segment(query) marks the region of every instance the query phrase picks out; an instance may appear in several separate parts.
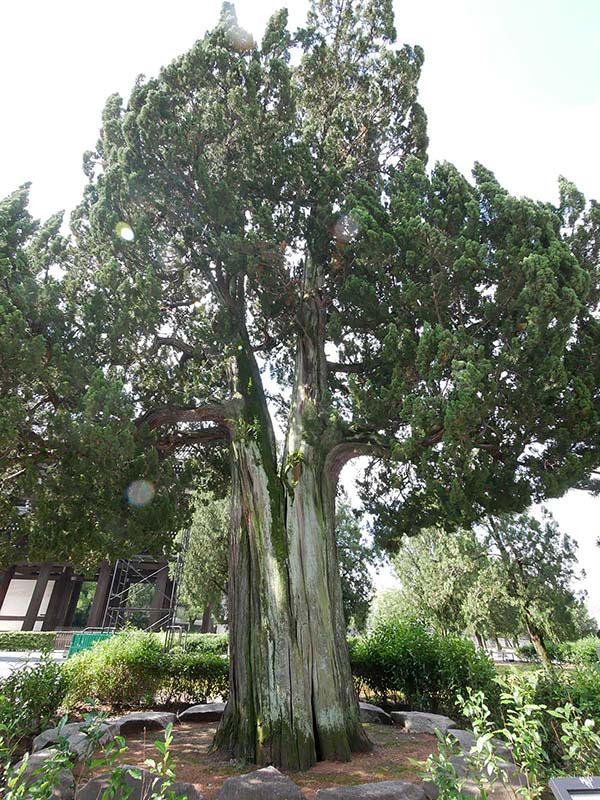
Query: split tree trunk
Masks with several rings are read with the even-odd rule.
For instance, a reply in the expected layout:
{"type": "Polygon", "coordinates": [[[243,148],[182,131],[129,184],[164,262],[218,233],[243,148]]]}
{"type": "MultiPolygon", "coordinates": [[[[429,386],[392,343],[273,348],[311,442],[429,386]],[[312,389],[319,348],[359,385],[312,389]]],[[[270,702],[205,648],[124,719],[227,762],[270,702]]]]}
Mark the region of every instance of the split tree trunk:
{"type": "Polygon", "coordinates": [[[335,542],[335,495],[338,473],[331,463],[328,436],[308,432],[307,420],[313,419],[325,379],[323,356],[314,350],[311,340],[303,340],[299,346],[288,433],[281,469],[277,465],[275,441],[256,362],[244,355],[237,356],[236,392],[244,398],[244,417],[232,439],[232,506],[230,548],[230,686],[227,707],[215,739],[215,749],[262,766],[270,764],[290,770],[303,770],[320,760],[349,760],[352,752],[369,750],[371,745],[359,721],[357,697],[353,685],[346,642],[341,589],[335,542]]]}

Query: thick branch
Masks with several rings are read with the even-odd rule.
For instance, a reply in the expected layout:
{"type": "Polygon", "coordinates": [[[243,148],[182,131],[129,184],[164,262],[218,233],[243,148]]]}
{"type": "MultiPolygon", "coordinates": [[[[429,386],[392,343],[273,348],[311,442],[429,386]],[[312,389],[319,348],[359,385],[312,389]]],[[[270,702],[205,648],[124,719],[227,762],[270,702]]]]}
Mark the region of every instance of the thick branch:
{"type": "Polygon", "coordinates": [[[326,470],[332,481],[337,482],[342,469],[351,460],[359,456],[389,457],[390,453],[389,449],[374,441],[370,441],[366,440],[351,440],[343,441],[335,445],[329,452],[326,459],[326,470]]]}
{"type": "Polygon", "coordinates": [[[352,363],[344,363],[327,361],[327,367],[330,372],[357,373],[365,373],[377,368],[380,366],[381,362],[376,362],[364,363],[360,362],[352,363]]]}
{"type": "Polygon", "coordinates": [[[152,409],[137,419],[135,424],[140,429],[143,425],[152,431],[164,425],[183,423],[214,422],[223,432],[224,437],[227,431],[231,431],[232,419],[238,413],[233,403],[230,401],[226,403],[207,403],[202,406],[194,408],[180,408],[168,405],[152,409]]]}

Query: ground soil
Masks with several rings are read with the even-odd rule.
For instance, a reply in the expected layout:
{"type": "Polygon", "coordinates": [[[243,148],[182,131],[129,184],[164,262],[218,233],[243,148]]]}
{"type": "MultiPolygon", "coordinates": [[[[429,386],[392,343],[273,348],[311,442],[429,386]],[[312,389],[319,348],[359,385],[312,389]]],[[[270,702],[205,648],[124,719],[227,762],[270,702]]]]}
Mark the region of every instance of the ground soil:
{"type": "MultiPolygon", "coordinates": [[[[436,737],[428,734],[409,734],[398,726],[367,724],[365,727],[374,745],[373,753],[355,755],[351,762],[321,762],[305,772],[292,772],[288,775],[302,790],[308,800],[313,800],[317,790],[338,785],[348,785],[387,780],[403,780],[420,783],[419,774],[428,755],[436,750],[436,737]]],[[[178,780],[191,783],[209,800],[214,797],[225,779],[234,775],[251,772],[256,766],[224,760],[208,753],[216,728],[216,723],[182,723],[174,727],[171,751],[174,770],[178,780]]],[[[146,758],[160,758],[152,743],[157,739],[162,739],[161,732],[148,731],[144,733],[134,733],[125,737],[128,750],[121,762],[142,767],[146,758]]]]}

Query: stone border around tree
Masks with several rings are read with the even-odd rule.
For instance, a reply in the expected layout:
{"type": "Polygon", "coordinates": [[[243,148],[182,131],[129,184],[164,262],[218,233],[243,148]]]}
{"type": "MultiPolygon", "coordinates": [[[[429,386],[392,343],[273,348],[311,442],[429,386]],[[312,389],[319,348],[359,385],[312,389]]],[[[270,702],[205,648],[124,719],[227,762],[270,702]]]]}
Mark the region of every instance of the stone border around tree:
{"type": "MultiPolygon", "coordinates": [[[[58,748],[50,746],[64,738],[76,762],[81,761],[95,746],[106,744],[117,735],[145,730],[164,730],[170,723],[185,722],[215,722],[221,720],[225,707],[224,703],[193,704],[177,716],[173,713],[153,711],[128,713],[118,718],[102,721],[97,728],[97,735],[91,740],[86,731],[93,725],[89,721],[69,723],[60,728],[50,728],[35,737],[24,775],[26,781],[50,759],[58,754],[58,748]]],[[[386,712],[378,706],[361,702],[359,708],[361,722],[388,725],[401,725],[411,734],[434,734],[437,730],[444,735],[448,733],[456,740],[460,754],[451,758],[460,777],[466,779],[463,793],[474,798],[478,796],[477,784],[469,775],[467,757],[476,740],[472,732],[457,728],[456,723],[446,716],[421,712],[386,712]]],[[[227,779],[217,794],[217,800],[303,800],[304,796],[298,786],[274,767],[266,767],[253,772],[227,779]]],[[[399,780],[318,789],[315,800],[416,800],[437,800],[437,786],[425,781],[423,786],[399,780]]],[[[505,770],[513,787],[522,786],[524,778],[514,764],[510,750],[499,743],[500,768],[505,770]]],[[[59,774],[58,785],[53,795],[54,800],[74,800],[74,782],[72,770],[65,768],[59,774]]],[[[132,793],[132,800],[146,800],[148,787],[154,777],[141,768],[140,791],[132,793]]],[[[191,784],[177,782],[177,791],[191,800],[204,800],[191,784]]],[[[496,800],[507,800],[511,791],[499,781],[491,787],[490,797],[496,800]]],[[[87,787],[92,784],[88,793],[91,798],[93,791],[100,791],[108,776],[101,776],[88,782],[82,789],[81,797],[85,800],[87,787]]]]}

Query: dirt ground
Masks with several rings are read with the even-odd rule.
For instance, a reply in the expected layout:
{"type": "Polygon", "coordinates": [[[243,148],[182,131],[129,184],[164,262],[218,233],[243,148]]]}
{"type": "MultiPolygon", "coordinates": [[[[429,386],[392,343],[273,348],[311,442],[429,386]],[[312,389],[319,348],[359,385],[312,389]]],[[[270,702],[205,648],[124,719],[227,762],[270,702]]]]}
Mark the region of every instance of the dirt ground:
{"type": "MultiPolygon", "coordinates": [[[[400,727],[369,724],[365,726],[374,745],[373,753],[355,755],[351,762],[321,762],[307,771],[288,773],[290,778],[299,785],[308,800],[313,800],[317,790],[338,785],[348,785],[387,780],[404,780],[419,783],[419,774],[428,755],[436,749],[436,737],[426,734],[412,735],[405,732],[400,727]]],[[[208,753],[216,728],[215,723],[182,723],[174,727],[171,754],[177,779],[191,783],[209,800],[214,797],[224,780],[234,775],[249,772],[256,768],[252,765],[242,765],[220,759],[208,753]]],[[[155,758],[160,757],[153,745],[154,740],[163,738],[158,731],[130,734],[125,737],[128,750],[123,759],[124,763],[142,766],[145,758],[155,758]]]]}

